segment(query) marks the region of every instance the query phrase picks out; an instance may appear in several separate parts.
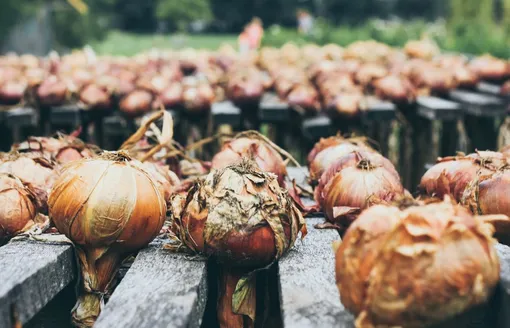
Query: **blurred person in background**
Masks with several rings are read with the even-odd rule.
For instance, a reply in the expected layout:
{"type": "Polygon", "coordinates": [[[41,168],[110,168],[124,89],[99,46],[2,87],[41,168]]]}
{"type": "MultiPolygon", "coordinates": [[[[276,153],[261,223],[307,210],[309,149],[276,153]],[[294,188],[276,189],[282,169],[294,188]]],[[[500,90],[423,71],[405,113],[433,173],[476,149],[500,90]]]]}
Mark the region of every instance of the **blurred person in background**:
{"type": "Polygon", "coordinates": [[[252,19],[252,20],[245,28],[244,32],[242,33],[246,33],[249,41],[249,46],[250,50],[256,50],[260,47],[262,38],[264,34],[264,31],[262,22],[260,18],[256,17],[252,19]]]}
{"type": "Polygon", "coordinates": [[[313,27],[313,17],[308,11],[301,9],[297,11],[298,31],[301,34],[307,35],[311,34],[313,27]]]}

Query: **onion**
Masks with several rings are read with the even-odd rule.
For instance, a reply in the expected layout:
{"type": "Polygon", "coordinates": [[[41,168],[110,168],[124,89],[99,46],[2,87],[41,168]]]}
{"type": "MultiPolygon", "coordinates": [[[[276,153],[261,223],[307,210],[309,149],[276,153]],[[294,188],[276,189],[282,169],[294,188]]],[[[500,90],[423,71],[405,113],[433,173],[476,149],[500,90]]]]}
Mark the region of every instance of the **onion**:
{"type": "Polygon", "coordinates": [[[212,159],[212,169],[220,169],[232,164],[240,162],[244,158],[252,159],[263,171],[273,173],[278,176],[278,181],[282,187],[287,173],[286,166],[284,160],[275,147],[257,132],[247,131],[237,135],[234,139],[224,144],[222,148],[212,159]]]}
{"type": "Polygon", "coordinates": [[[46,158],[38,154],[20,154],[12,153],[0,159],[0,173],[7,173],[18,177],[23,183],[30,184],[32,190],[41,206],[41,213],[47,213],[47,205],[48,193],[57,177],[57,173],[54,170],[55,164],[46,158]]]}
{"type": "Polygon", "coordinates": [[[133,117],[142,115],[150,111],[152,108],[153,95],[148,91],[139,89],[131,92],[122,99],[119,105],[120,110],[127,115],[133,117]]]}
{"type": "Polygon", "coordinates": [[[496,170],[507,163],[502,153],[487,151],[483,151],[465,156],[449,157],[441,159],[431,168],[425,173],[421,180],[419,188],[421,193],[441,198],[446,195],[452,196],[455,200],[460,201],[463,193],[467,185],[475,178],[477,174],[486,175],[496,170]]]}
{"type": "Polygon", "coordinates": [[[88,85],[81,91],[79,96],[81,101],[89,107],[89,109],[109,109],[111,106],[111,97],[106,88],[105,88],[93,83],[88,85]]]}
{"type": "Polygon", "coordinates": [[[255,277],[248,274],[254,270],[266,267],[278,259],[294,244],[299,231],[306,235],[306,227],[303,217],[285,190],[280,188],[275,175],[261,171],[253,161],[244,161],[210,173],[204,180],[198,181],[189,192],[182,213],[176,214],[176,233],[184,244],[194,251],[216,257],[224,267],[220,279],[221,285],[218,312],[220,327],[243,327],[243,315],[254,321],[255,317],[255,294],[254,289],[255,277]],[[237,284],[241,278],[246,284],[237,284]],[[245,303],[252,306],[245,307],[245,303]]]}
{"type": "Polygon", "coordinates": [[[385,327],[389,326],[422,327],[431,325],[453,317],[476,305],[484,303],[491,295],[499,279],[500,266],[491,235],[491,227],[472,215],[465,209],[446,201],[420,206],[412,206],[402,210],[393,206],[378,205],[365,210],[346,232],[342,241],[336,250],[336,279],[342,304],[357,316],[356,327],[385,327]]]}
{"type": "Polygon", "coordinates": [[[320,138],[320,139],[314,146],[310,152],[307,157],[307,161],[309,165],[313,162],[318,153],[319,153],[325,149],[331,147],[344,143],[346,138],[343,137],[339,135],[335,135],[337,136],[333,136],[326,138],[320,138]]]}
{"type": "Polygon", "coordinates": [[[414,102],[416,95],[416,91],[410,81],[406,78],[401,76],[393,75],[389,75],[380,79],[379,79],[374,82],[375,93],[379,98],[396,102],[414,102]]]}
{"type": "Polygon", "coordinates": [[[27,83],[23,81],[10,81],[10,80],[0,85],[0,104],[11,105],[15,105],[21,102],[24,94],[27,87],[27,83]]]}
{"type": "Polygon", "coordinates": [[[183,90],[182,86],[178,83],[173,83],[160,94],[160,99],[162,103],[165,108],[174,108],[177,106],[181,106],[183,101],[182,96],[183,90]]]}
{"type": "Polygon", "coordinates": [[[318,185],[315,189],[315,199],[319,205],[322,205],[324,198],[322,191],[328,182],[332,180],[337,173],[348,167],[356,167],[360,161],[364,159],[368,159],[372,165],[383,167],[396,178],[399,179],[399,176],[393,164],[383,156],[375,152],[363,150],[356,150],[339,158],[329,166],[327,170],[322,174],[318,185]]]}
{"type": "Polygon", "coordinates": [[[510,96],[510,80],[509,80],[505,82],[501,88],[500,93],[501,95],[506,96],[510,96]]]}
{"type": "Polygon", "coordinates": [[[176,174],[170,170],[168,166],[150,162],[142,162],[142,168],[146,170],[150,174],[154,181],[157,185],[159,189],[160,193],[168,204],[172,195],[176,189],[180,184],[180,182],[176,174]]]}
{"type": "Polygon", "coordinates": [[[36,198],[29,185],[25,184],[17,177],[9,174],[0,173],[0,202],[2,205],[0,209],[0,243],[4,241],[8,238],[14,236],[27,230],[34,225],[34,220],[37,213],[36,198]]]}
{"type": "Polygon", "coordinates": [[[323,200],[323,207],[328,221],[336,225],[340,228],[348,227],[355,218],[359,211],[375,204],[392,201],[398,197],[403,196],[405,191],[400,181],[399,177],[395,175],[394,171],[389,171],[383,166],[378,166],[373,163],[368,158],[364,158],[354,166],[347,167],[335,174],[331,180],[325,185],[322,192],[323,200]]]}
{"type": "Polygon", "coordinates": [[[148,173],[142,169],[140,164],[122,153],[106,153],[100,158],[84,160],[70,163],[62,173],[51,192],[49,199],[49,210],[50,216],[59,232],[64,234],[74,243],[81,266],[83,282],[81,294],[72,314],[73,323],[81,327],[91,327],[99,315],[103,301],[103,296],[107,291],[122,261],[131,253],[146,245],[157,236],[165,221],[166,205],[157,185],[148,173]]]}
{"type": "Polygon", "coordinates": [[[66,101],[68,90],[66,83],[55,76],[50,76],[41,83],[37,90],[37,97],[39,101],[42,105],[51,106],[61,105],[66,101]]]}
{"type": "MultiPolygon", "coordinates": [[[[362,150],[375,152],[362,139],[356,138],[352,138],[350,139],[346,139],[335,146],[326,148],[318,152],[317,154],[311,162],[309,166],[311,185],[316,184],[322,175],[329,167],[332,164],[337,160],[354,151],[362,150]]],[[[333,144],[337,142],[332,140],[323,143],[329,143],[333,144]]],[[[316,149],[319,150],[320,146],[316,149]]]]}

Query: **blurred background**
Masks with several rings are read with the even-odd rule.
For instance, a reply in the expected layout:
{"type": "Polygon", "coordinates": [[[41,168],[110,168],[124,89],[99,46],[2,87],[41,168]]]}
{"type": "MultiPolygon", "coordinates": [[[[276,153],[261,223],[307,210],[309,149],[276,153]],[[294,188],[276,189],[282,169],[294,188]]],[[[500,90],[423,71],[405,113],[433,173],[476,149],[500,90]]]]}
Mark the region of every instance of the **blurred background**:
{"type": "Polygon", "coordinates": [[[500,57],[510,58],[510,0],[275,0],[3,0],[0,15],[0,49],[3,54],[10,51],[43,55],[52,50],[63,52],[89,45],[99,54],[130,55],[153,47],[162,48],[216,48],[223,43],[236,44],[238,35],[246,24],[255,16],[260,17],[266,31],[262,45],[279,46],[289,41],[299,44],[311,42],[321,44],[334,43],[345,45],[357,40],[373,39],[395,46],[400,46],[410,39],[416,39],[426,35],[434,39],[445,50],[474,54],[490,53],[500,57]],[[313,17],[313,28],[308,34],[297,33],[297,13],[304,10],[313,17]]]}

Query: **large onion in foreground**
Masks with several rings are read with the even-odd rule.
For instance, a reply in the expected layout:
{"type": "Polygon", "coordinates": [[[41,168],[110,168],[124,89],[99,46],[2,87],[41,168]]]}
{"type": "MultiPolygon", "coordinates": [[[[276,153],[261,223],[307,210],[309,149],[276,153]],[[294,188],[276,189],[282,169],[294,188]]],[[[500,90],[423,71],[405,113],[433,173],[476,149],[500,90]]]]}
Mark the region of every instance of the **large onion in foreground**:
{"type": "Polygon", "coordinates": [[[393,206],[378,205],[364,211],[348,230],[336,251],[336,279],[342,304],[357,316],[356,327],[425,327],[453,317],[476,305],[484,303],[491,295],[499,279],[499,262],[494,246],[495,241],[491,236],[492,228],[477,217],[473,217],[465,208],[446,202],[410,207],[402,210],[393,206]]]}
{"type": "Polygon", "coordinates": [[[243,327],[243,320],[255,320],[255,295],[254,288],[255,280],[253,275],[246,276],[253,270],[266,267],[281,257],[294,243],[299,232],[306,233],[306,227],[303,217],[285,190],[279,186],[275,175],[263,172],[253,161],[244,161],[210,173],[204,180],[196,183],[189,193],[181,213],[176,213],[174,229],[183,243],[193,250],[217,258],[223,266],[222,285],[218,306],[218,317],[221,327],[243,327]],[[237,284],[241,278],[246,284],[237,284]]]}
{"type": "Polygon", "coordinates": [[[68,237],[74,243],[81,266],[83,283],[81,293],[72,314],[73,323],[81,327],[91,327],[99,315],[103,302],[103,296],[107,291],[115,274],[124,258],[129,254],[146,245],[157,236],[165,221],[166,205],[157,185],[148,173],[142,169],[140,164],[122,153],[107,153],[99,158],[79,161],[68,164],[56,182],[49,197],[49,214],[57,229],[68,237]]]}

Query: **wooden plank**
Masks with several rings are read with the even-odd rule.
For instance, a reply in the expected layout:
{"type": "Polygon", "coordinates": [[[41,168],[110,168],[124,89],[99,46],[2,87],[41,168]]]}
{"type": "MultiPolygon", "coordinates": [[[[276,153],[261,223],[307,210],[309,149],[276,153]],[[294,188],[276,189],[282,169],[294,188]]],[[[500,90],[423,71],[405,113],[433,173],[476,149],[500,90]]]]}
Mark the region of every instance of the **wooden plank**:
{"type": "Polygon", "coordinates": [[[281,308],[283,323],[283,327],[324,327],[349,328],[354,327],[352,315],[341,304],[335,281],[334,256],[332,248],[332,242],[339,239],[338,233],[333,230],[318,230],[314,228],[315,224],[323,222],[324,218],[307,218],[309,232],[303,242],[297,242],[296,246],[283,258],[279,261],[278,270],[280,284],[281,308]]]}
{"type": "Polygon", "coordinates": [[[509,101],[510,103],[510,94],[506,94],[506,95],[501,94],[501,86],[497,84],[495,84],[488,82],[481,82],[477,85],[476,89],[478,92],[489,95],[499,97],[503,99],[508,103],[509,101]]]}
{"type": "Polygon", "coordinates": [[[234,128],[238,128],[241,123],[241,110],[230,101],[222,101],[224,102],[214,103],[211,110],[214,124],[217,126],[225,124],[233,126],[234,128]]]}
{"type": "Polygon", "coordinates": [[[68,126],[77,127],[81,125],[81,118],[80,107],[76,104],[71,104],[67,105],[64,105],[50,108],[50,121],[52,125],[63,125],[68,126]]]}
{"type": "Polygon", "coordinates": [[[498,328],[505,328],[510,327],[510,313],[508,310],[510,307],[510,247],[506,246],[507,245],[497,244],[496,248],[500,261],[501,269],[501,273],[500,275],[501,279],[498,287],[498,291],[497,295],[498,299],[495,307],[493,310],[498,316],[497,325],[498,328]]]}
{"type": "Polygon", "coordinates": [[[206,261],[199,259],[192,259],[188,256],[174,253],[161,249],[161,244],[156,242],[139,252],[132,266],[124,278],[117,287],[98,319],[94,327],[98,328],[121,327],[129,328],[176,327],[200,327],[206,302],[207,292],[207,286],[206,261]]]}
{"type": "Polygon", "coordinates": [[[497,117],[506,115],[506,109],[504,104],[501,100],[496,97],[473,92],[458,90],[454,90],[449,93],[449,98],[460,103],[467,114],[484,117],[497,117]]]}
{"type": "Polygon", "coordinates": [[[259,112],[259,118],[261,122],[275,123],[278,122],[287,122],[290,117],[290,109],[289,105],[285,102],[281,101],[277,95],[273,93],[265,93],[261,100],[259,112]]]}
{"type": "Polygon", "coordinates": [[[72,247],[67,245],[54,245],[30,241],[20,241],[10,243],[0,248],[0,328],[14,327],[16,323],[12,320],[14,316],[20,324],[25,324],[62,290],[74,280],[76,276],[75,262],[72,247]]]}
{"type": "Polygon", "coordinates": [[[369,102],[368,108],[361,113],[362,120],[367,121],[389,121],[396,118],[396,107],[393,103],[386,101],[382,101],[378,99],[370,99],[369,102]]]}
{"type": "Polygon", "coordinates": [[[18,107],[9,110],[5,112],[5,116],[4,119],[7,125],[11,127],[12,126],[35,126],[37,123],[37,114],[34,108],[27,107],[18,107]]]}
{"type": "Polygon", "coordinates": [[[310,140],[317,140],[322,137],[326,137],[331,135],[335,132],[332,123],[331,119],[325,115],[321,115],[312,118],[304,119],[302,123],[301,129],[303,136],[310,140]]]}
{"type": "Polygon", "coordinates": [[[443,99],[435,97],[426,96],[422,96],[417,98],[417,105],[418,115],[424,118],[431,120],[457,120],[463,118],[463,113],[458,103],[443,99]]]}

